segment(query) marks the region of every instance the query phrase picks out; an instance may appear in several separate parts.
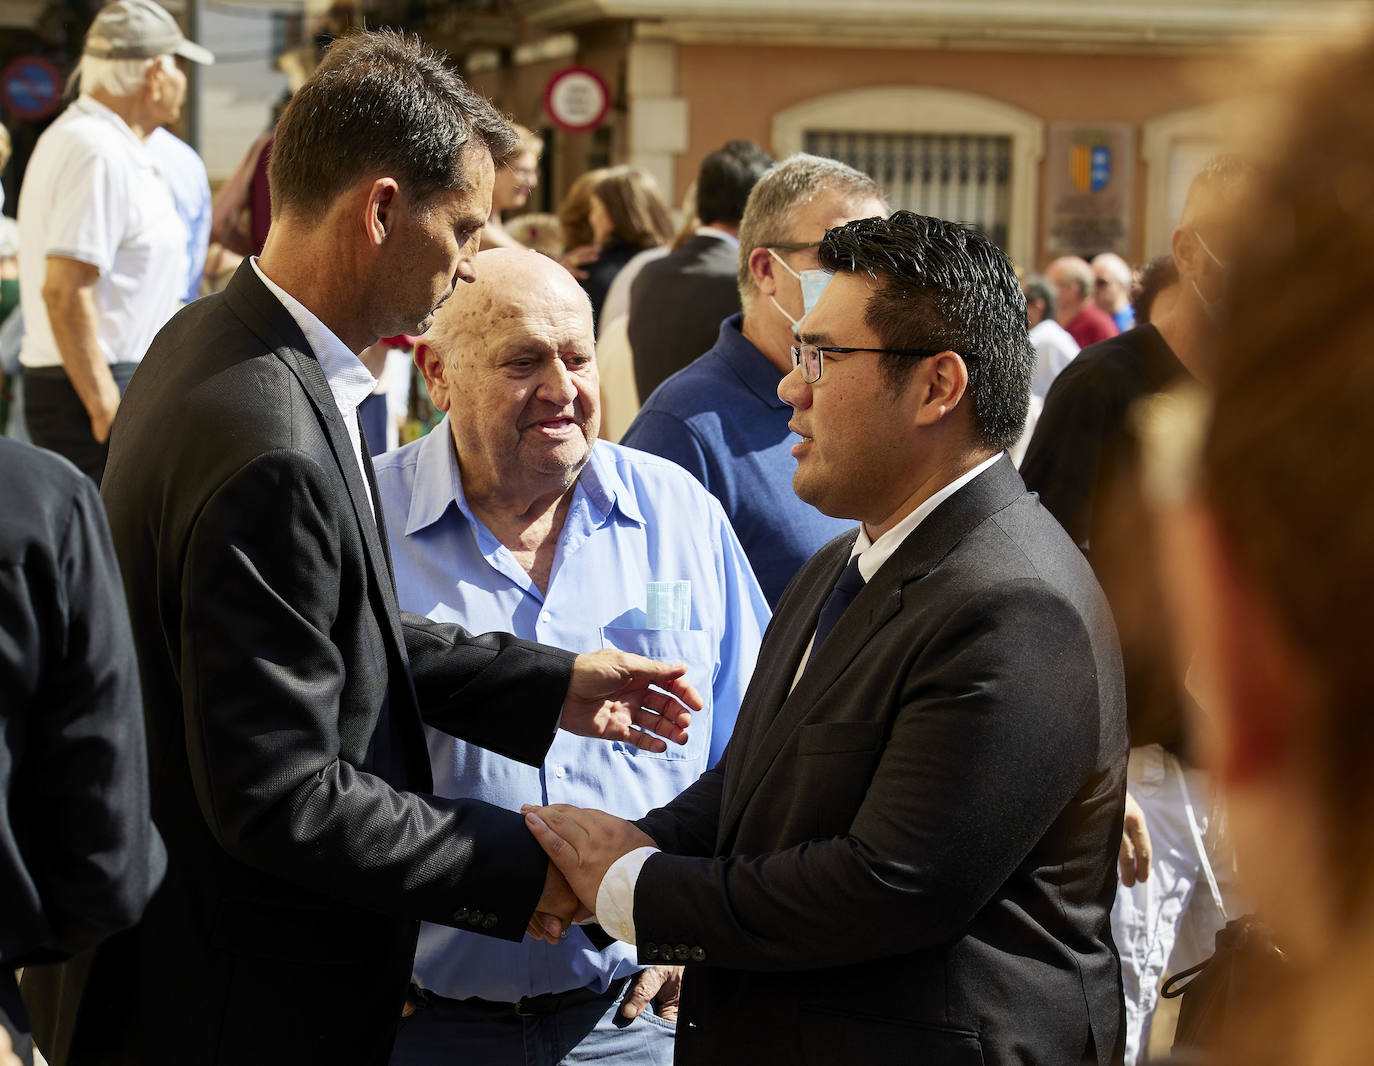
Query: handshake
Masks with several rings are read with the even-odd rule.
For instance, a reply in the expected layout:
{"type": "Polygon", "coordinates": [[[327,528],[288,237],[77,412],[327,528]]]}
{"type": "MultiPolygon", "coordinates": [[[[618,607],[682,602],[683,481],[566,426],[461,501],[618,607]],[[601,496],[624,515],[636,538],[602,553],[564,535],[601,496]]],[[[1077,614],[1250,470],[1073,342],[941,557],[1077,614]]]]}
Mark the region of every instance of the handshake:
{"type": "MultiPolygon", "coordinates": [[[[692,711],[704,706],[699,692],[683,679],[685,664],[665,664],[612,649],[577,656],[560,724],[577,735],[629,742],[651,751],[666,751],[665,739],[685,744],[692,711]]],[[[562,804],[547,807],[523,806],[526,824],[551,859],[546,884],[527,928],[528,935],[556,945],[566,937],[572,924],[596,913],[597,893],[608,868],[624,854],[655,842],[629,822],[606,813],[562,804]]]]}
{"type": "Polygon", "coordinates": [[[551,859],[544,889],[527,929],[528,935],[555,945],[566,937],[572,924],[596,914],[598,892],[609,868],[622,856],[641,847],[654,847],[654,840],[628,821],[601,811],[560,804],[546,807],[522,806],[526,825],[551,859]]]}

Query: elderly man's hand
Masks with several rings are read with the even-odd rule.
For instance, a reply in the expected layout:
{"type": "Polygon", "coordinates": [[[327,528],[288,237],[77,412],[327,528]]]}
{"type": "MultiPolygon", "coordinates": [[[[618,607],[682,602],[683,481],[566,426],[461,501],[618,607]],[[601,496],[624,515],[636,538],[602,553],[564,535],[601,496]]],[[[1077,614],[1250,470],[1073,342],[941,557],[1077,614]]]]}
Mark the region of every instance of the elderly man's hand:
{"type": "Polygon", "coordinates": [[[655,1004],[655,1012],[662,1020],[676,1022],[677,1018],[683,968],[678,966],[655,966],[647,968],[639,973],[634,984],[622,1001],[621,1014],[627,1018],[636,1018],[651,1001],[655,1004]]]}
{"type": "Polygon", "coordinates": [[[686,742],[692,712],[705,706],[698,690],[683,679],[685,664],[665,664],[641,656],[610,649],[577,656],[560,720],[563,729],[581,736],[627,742],[651,752],[664,752],[668,746],[660,736],[680,745],[686,742]]]}

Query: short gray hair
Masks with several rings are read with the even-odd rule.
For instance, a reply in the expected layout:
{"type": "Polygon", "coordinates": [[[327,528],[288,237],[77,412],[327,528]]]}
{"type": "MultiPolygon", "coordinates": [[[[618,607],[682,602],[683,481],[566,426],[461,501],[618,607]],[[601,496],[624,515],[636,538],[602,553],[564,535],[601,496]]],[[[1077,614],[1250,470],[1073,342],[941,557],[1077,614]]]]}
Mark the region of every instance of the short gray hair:
{"type": "Polygon", "coordinates": [[[889,211],[882,188],[869,176],[838,160],[801,153],[797,153],[770,167],[754,186],[748,198],[740,225],[737,279],[742,306],[748,307],[757,291],[748,264],[753,250],[777,243],[785,243],[796,238],[791,229],[793,215],[798,208],[821,195],[840,194],[851,206],[872,198],[883,204],[882,213],[885,217],[889,211]]]}
{"type": "Polygon", "coordinates": [[[116,97],[135,95],[141,87],[149,69],[156,64],[166,68],[176,62],[171,55],[161,55],[149,58],[116,59],[99,57],[83,54],[74,75],[81,94],[86,95],[96,91],[102,91],[116,97]]]}

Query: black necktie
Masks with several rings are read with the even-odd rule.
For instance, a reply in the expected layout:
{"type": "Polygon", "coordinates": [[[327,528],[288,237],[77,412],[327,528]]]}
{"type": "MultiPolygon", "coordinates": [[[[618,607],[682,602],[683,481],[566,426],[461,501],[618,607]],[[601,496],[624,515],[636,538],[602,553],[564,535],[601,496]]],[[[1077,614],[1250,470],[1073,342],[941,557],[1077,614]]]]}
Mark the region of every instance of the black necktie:
{"type": "Polygon", "coordinates": [[[821,645],[846,609],[863,588],[865,583],[858,566],[859,556],[854,556],[843,571],[822,608],[820,613],[808,663],[814,658],[821,645]]]}

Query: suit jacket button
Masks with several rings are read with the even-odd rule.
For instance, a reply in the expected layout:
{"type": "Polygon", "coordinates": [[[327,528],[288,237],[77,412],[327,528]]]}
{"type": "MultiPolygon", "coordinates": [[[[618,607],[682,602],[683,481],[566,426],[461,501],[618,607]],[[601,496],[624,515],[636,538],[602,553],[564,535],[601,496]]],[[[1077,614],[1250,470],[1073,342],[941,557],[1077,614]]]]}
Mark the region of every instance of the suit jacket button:
{"type": "Polygon", "coordinates": [[[680,962],[686,962],[690,957],[690,948],[684,944],[677,944],[675,951],[676,959],[680,962]]]}
{"type": "Polygon", "coordinates": [[[482,928],[487,929],[492,929],[498,924],[498,917],[493,914],[487,914],[482,921],[482,928]]]}
{"type": "Polygon", "coordinates": [[[706,952],[702,947],[698,946],[691,949],[690,956],[691,961],[699,963],[704,962],[706,958],[706,952]]]}
{"type": "Polygon", "coordinates": [[[461,907],[454,911],[452,917],[454,921],[461,922],[467,920],[469,912],[466,907],[461,907]]]}
{"type": "Polygon", "coordinates": [[[469,913],[468,920],[469,924],[476,926],[480,926],[482,924],[484,917],[483,913],[478,910],[473,910],[469,913]]]}

